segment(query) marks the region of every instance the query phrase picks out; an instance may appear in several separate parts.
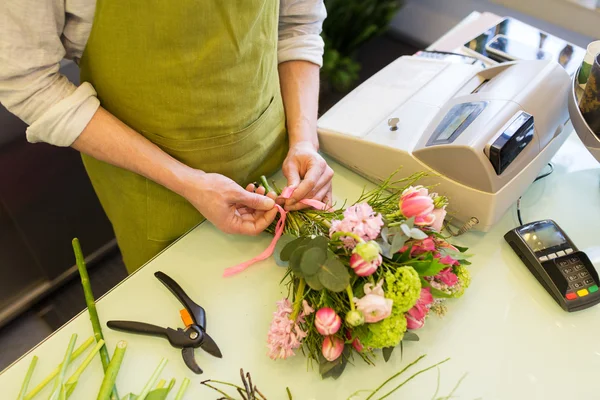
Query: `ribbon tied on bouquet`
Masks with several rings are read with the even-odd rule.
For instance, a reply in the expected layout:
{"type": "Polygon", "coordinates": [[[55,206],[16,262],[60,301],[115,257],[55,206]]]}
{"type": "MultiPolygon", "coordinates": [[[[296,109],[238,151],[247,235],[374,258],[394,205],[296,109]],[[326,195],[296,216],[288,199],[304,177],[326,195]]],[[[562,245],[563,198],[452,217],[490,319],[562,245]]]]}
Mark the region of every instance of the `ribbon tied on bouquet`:
{"type": "MultiPolygon", "coordinates": [[[[232,267],[226,269],[223,274],[224,277],[229,277],[237,274],[243,271],[257,262],[262,261],[272,256],[276,245],[284,230],[287,213],[282,207],[276,204],[275,206],[277,209],[280,217],[276,225],[274,236],[270,244],[262,253],[247,261],[232,267]]],[[[332,209],[322,202],[314,199],[301,199],[300,203],[319,210],[324,210],[331,211],[332,209]]],[[[290,187],[286,187],[281,194],[281,198],[285,199],[289,199],[293,193],[294,188],[290,187]]]]}

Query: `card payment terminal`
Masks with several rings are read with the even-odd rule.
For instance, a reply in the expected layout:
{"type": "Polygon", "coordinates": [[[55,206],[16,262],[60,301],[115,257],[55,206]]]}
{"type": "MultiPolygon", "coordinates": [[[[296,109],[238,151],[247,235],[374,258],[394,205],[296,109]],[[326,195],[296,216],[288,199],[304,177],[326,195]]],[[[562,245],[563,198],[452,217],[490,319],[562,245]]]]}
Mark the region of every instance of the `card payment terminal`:
{"type": "Polygon", "coordinates": [[[578,249],[561,228],[553,220],[542,220],[521,226],[510,231],[505,235],[505,239],[537,279],[563,309],[570,312],[584,309],[600,303],[599,276],[592,263],[586,254],[578,249]]]}

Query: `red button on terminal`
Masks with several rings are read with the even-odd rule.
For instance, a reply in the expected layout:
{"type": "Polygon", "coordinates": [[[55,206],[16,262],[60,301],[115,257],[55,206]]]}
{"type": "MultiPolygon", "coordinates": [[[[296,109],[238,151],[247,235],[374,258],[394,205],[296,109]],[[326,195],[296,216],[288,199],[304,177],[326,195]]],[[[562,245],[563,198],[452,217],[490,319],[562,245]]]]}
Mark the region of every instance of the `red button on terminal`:
{"type": "Polygon", "coordinates": [[[565,297],[569,300],[573,300],[577,298],[577,295],[575,293],[571,292],[572,293],[567,293],[565,297]]]}

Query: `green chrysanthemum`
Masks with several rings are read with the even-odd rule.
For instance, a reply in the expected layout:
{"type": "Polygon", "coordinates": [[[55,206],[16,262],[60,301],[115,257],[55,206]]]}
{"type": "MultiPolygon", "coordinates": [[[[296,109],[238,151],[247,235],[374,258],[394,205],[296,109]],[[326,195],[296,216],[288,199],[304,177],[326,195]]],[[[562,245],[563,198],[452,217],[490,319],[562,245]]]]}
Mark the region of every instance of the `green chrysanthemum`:
{"type": "Polygon", "coordinates": [[[461,297],[464,293],[465,289],[469,287],[471,280],[470,273],[466,267],[461,265],[453,267],[453,272],[457,275],[459,282],[459,287],[460,289],[453,293],[452,297],[456,298],[461,297]]]}
{"type": "Polygon", "coordinates": [[[400,267],[393,273],[389,271],[385,273],[385,297],[393,300],[392,314],[404,313],[411,309],[416,303],[420,296],[421,286],[421,282],[418,273],[411,267],[400,267]]]}
{"type": "Polygon", "coordinates": [[[407,328],[407,323],[404,313],[393,313],[389,317],[379,322],[371,324],[367,324],[368,330],[364,336],[360,338],[361,343],[366,347],[375,349],[379,349],[389,347],[395,347],[400,343],[407,328]]]}

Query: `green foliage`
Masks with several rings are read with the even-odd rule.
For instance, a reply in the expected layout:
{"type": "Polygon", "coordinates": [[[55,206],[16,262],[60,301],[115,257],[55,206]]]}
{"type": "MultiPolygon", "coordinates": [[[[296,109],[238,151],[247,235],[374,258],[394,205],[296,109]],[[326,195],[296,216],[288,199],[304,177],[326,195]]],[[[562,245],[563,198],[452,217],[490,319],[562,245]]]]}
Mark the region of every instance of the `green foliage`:
{"type": "Polygon", "coordinates": [[[388,270],[384,275],[385,279],[385,296],[393,300],[393,304],[392,313],[398,313],[403,314],[412,308],[416,303],[420,296],[421,284],[419,276],[413,267],[400,267],[393,272],[388,270]]]}
{"type": "Polygon", "coordinates": [[[328,16],[324,22],[322,36],[326,45],[323,63],[322,73],[326,81],[336,90],[343,92],[348,90],[357,80],[360,66],[355,60],[357,50],[365,42],[384,33],[388,28],[390,21],[399,9],[403,2],[396,0],[325,0],[328,16]]]}
{"type": "Polygon", "coordinates": [[[399,345],[407,328],[407,322],[403,312],[394,311],[394,307],[393,306],[392,314],[388,317],[379,322],[365,325],[368,329],[367,333],[363,336],[359,336],[361,342],[364,346],[376,349],[380,349],[390,347],[395,347],[399,345]]]}

